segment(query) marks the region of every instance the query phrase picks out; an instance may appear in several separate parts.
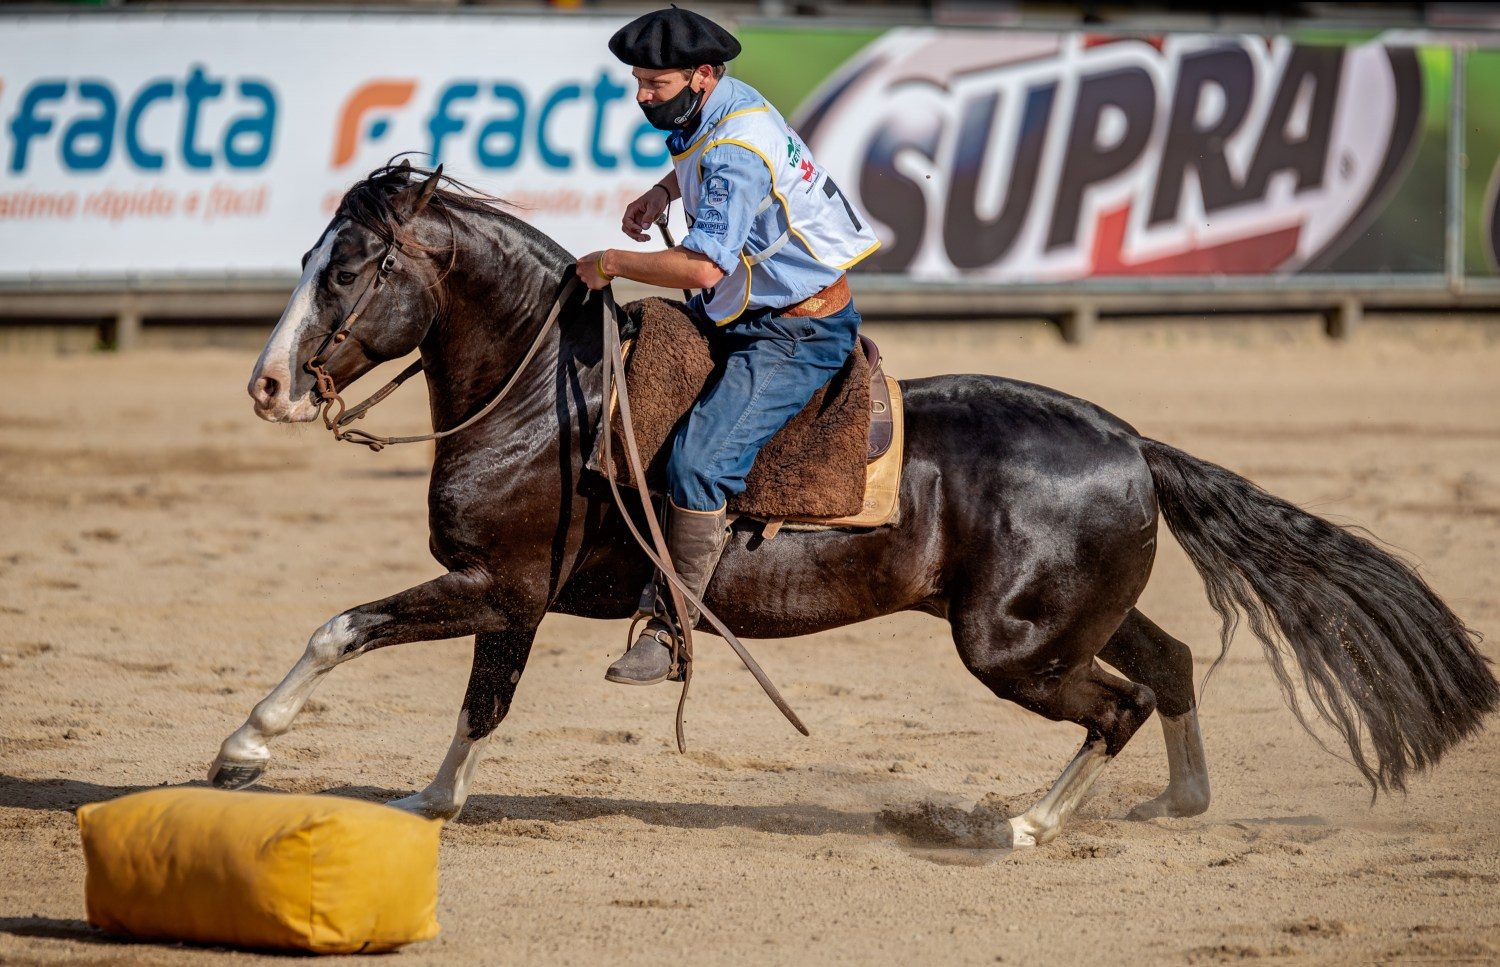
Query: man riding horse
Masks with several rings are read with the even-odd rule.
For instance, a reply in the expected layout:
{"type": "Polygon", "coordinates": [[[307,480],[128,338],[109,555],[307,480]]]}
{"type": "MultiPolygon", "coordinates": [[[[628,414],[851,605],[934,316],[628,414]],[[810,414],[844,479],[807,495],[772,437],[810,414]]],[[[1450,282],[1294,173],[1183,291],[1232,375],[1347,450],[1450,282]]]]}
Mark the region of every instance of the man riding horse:
{"type": "MultiPolygon", "coordinates": [[[[619,30],[608,43],[611,51],[634,70],[639,105],[650,124],[666,132],[674,169],[628,206],[621,221],[624,233],[640,242],[674,199],[682,198],[690,228],[680,245],[661,252],[608,249],[579,258],[575,272],[593,290],[621,277],[662,287],[703,290],[689,302],[689,312],[726,359],[717,381],[704,392],[676,432],[668,465],[667,542],[673,565],[698,599],[703,596],[725,543],[727,498],[741,492],[758,451],[842,368],[855,343],[860,321],[844,273],[881,243],[782,117],[754,88],[724,75],[724,64],[739,54],[741,46],[726,30],[698,14],[673,7],[644,15],[619,30]]],[[[673,673],[674,631],[662,610],[669,593],[659,585],[646,591],[654,615],[638,639],[605,675],[612,682],[645,685],[663,681],[673,673]]],[[[690,603],[680,620],[691,627],[699,617],[690,603]]]]}
{"type": "MultiPolygon", "coordinates": [[[[717,567],[723,578],[706,599],[727,630],[747,638],[792,638],[907,610],[945,618],[964,666],[997,697],[1085,730],[1081,748],[1044,796],[1009,822],[1015,847],[1054,840],[1108,764],[1152,715],[1161,716],[1170,776],[1162,793],[1133,807],[1131,818],[1198,816],[1211,798],[1194,688],[1194,653],[1139,610],[1164,519],[1196,568],[1222,621],[1224,649],[1239,621],[1258,637],[1298,719],[1297,680],[1373,790],[1401,790],[1500,707],[1500,688],[1474,634],[1413,568],[1373,541],[1307,513],[1235,474],[1147,436],[1097,405],[1042,386],[978,373],[903,380],[907,436],[897,525],[791,534],[768,543],[725,531],[724,498],[739,488],[754,453],[851,352],[857,321],[840,274],[875,243],[776,112],[747,88],[715,72],[738,48],[722,31],[682,11],[639,20],[616,38],[618,51],[638,65],[643,109],[674,129],[677,170],[627,209],[625,227],[638,239],[671,197],[682,197],[695,223],[683,246],[651,255],[609,250],[578,260],[549,237],[435,171],[386,164],[352,186],[305,258],[303,274],[252,373],[248,389],[261,418],[285,423],[322,419],[338,438],[370,446],[436,440],[428,497],[429,549],[445,572],[408,589],[340,611],[311,635],[299,660],[222,744],[208,775],[223,789],[254,784],[321,680],[340,664],[387,646],[473,635],[473,665],[452,741],[430,785],[393,804],[429,817],[453,818],[465,805],[483,746],[509,713],[544,615],[562,613],[613,621],[629,617],[650,571],[626,513],[612,511],[585,472],[608,413],[618,332],[614,315],[583,311],[576,279],[600,288],[615,274],[667,286],[705,286],[693,309],[729,358],[724,374],[686,420],[671,471],[672,558],[698,590],[717,567]],[[426,373],[433,433],[386,438],[349,428],[374,402],[345,410],[341,393],[380,364],[420,350],[421,358],[371,399],[378,402],[417,370],[426,373]]],[[[670,673],[670,624],[662,620],[611,674],[616,680],[650,682],[670,673]]]]}

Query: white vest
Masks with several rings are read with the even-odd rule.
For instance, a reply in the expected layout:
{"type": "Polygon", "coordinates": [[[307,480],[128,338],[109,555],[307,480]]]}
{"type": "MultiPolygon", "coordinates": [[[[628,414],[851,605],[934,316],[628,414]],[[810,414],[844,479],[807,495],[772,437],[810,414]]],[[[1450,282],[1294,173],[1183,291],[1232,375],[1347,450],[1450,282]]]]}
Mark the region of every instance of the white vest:
{"type": "Polygon", "coordinates": [[[816,164],[805,144],[773,107],[764,103],[730,112],[702,133],[684,152],[672,156],[685,211],[690,215],[698,210],[703,184],[701,156],[716,145],[732,144],[753,152],[768,166],[772,181],[771,196],[761,200],[753,226],[773,226],[770,231],[752,233],[740,254],[740,264],[704,297],[705,312],[719,325],[727,325],[756,303],[752,293],[756,275],[766,270],[759,267],[788,245],[798,246],[829,271],[827,284],[879,247],[880,243],[864,214],[857,214],[823,168],[816,164]],[[758,234],[769,236],[769,242],[753,237],[758,234]]]}

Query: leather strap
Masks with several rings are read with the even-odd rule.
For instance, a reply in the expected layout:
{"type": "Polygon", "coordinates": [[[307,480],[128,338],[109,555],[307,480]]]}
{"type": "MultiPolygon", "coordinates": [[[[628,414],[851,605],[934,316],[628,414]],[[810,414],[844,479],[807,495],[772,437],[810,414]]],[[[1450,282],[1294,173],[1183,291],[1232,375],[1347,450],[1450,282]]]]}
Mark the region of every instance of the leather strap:
{"type": "MultiPolygon", "coordinates": [[[[615,501],[630,532],[665,580],[677,615],[687,614],[682,602],[685,597],[731,647],[773,703],[802,735],[810,732],[748,651],[733,633],[687,586],[675,570],[652,505],[633,427],[617,318],[618,310],[610,288],[606,287],[602,292],[604,354],[603,407],[599,430],[603,434],[602,467],[615,501]],[[641,534],[628,511],[615,474],[611,430],[608,421],[609,403],[613,393],[619,408],[628,468],[636,483],[636,491],[651,538],[650,542],[641,534]]],[[[683,669],[683,687],[677,708],[676,733],[679,751],[686,751],[683,716],[692,670],[693,629],[684,623],[680,629],[683,640],[686,663],[683,669]]]]}
{"type": "Polygon", "coordinates": [[[870,370],[871,422],[867,453],[867,462],[873,462],[888,451],[894,439],[894,418],[890,388],[885,378],[881,354],[874,341],[864,334],[858,336],[859,346],[865,356],[870,370]]]}
{"type": "MultiPolygon", "coordinates": [[[[615,502],[629,531],[666,582],[677,616],[687,614],[685,599],[724,638],[776,706],[802,735],[811,734],[752,656],[728,627],[697,597],[676,572],[651,501],[633,427],[619,335],[619,311],[609,286],[600,291],[601,318],[605,353],[600,428],[604,436],[603,465],[615,502]],[[608,414],[612,392],[619,405],[628,467],[634,477],[650,535],[649,543],[635,525],[615,477],[608,414]]],[[[433,433],[389,438],[354,429],[343,429],[348,422],[361,417],[423,367],[419,359],[363,403],[348,411],[320,358],[330,343],[341,343],[395,266],[394,259],[388,248],[377,273],[342,324],[327,339],[308,367],[317,378],[324,422],[336,440],[362,444],[377,452],[388,445],[441,439],[467,429],[494,411],[511,391],[545,342],[573,292],[583,283],[574,275],[569,275],[528,350],[495,396],[480,410],[455,427],[433,433]]],[[[682,663],[683,687],[677,708],[675,728],[679,751],[685,751],[684,710],[692,674],[692,629],[684,624],[680,629],[683,645],[682,663]]]]}
{"type": "Polygon", "coordinates": [[[363,402],[348,410],[338,421],[338,426],[343,426],[357,419],[362,418],[370,408],[382,401],[403,384],[406,380],[422,371],[424,367],[423,361],[419,357],[393,379],[363,402]]]}

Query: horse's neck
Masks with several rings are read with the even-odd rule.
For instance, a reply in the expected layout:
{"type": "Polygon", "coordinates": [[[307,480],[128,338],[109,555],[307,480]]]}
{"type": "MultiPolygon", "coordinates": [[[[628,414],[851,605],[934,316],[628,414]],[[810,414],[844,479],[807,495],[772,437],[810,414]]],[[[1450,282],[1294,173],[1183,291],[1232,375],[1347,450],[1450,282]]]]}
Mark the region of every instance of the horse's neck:
{"type": "Polygon", "coordinates": [[[602,341],[596,327],[566,311],[544,335],[543,328],[571,264],[551,264],[519,241],[504,257],[482,256],[461,249],[445,286],[444,311],[422,348],[435,430],[459,424],[494,398],[540,336],[544,342],[496,412],[471,432],[477,437],[511,433],[520,428],[559,427],[576,440],[582,428],[591,431],[599,411],[602,341]]]}

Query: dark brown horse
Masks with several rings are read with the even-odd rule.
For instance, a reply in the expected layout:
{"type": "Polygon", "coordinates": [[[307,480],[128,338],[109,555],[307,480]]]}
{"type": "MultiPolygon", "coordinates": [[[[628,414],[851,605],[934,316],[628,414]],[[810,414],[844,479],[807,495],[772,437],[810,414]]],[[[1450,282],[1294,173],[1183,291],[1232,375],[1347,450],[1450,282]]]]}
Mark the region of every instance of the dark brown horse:
{"type": "MultiPolygon", "coordinates": [[[[1228,637],[1241,613],[1262,643],[1285,690],[1293,687],[1289,656],[1321,717],[1338,729],[1371,787],[1395,789],[1480,725],[1500,691],[1470,632],[1413,571],[1372,543],[1300,510],[1231,473],[1148,438],[1090,403],[1038,386],[990,376],[958,375],[905,381],[908,442],[899,524],[874,530],[785,533],[773,542],[752,541],[752,528],[736,527],[705,600],[742,637],[799,636],[907,609],[947,618],[964,665],[999,697],[1087,730],[1083,748],[1044,798],[1010,823],[1017,846],[1050,841],[1098,773],[1155,710],[1162,715],[1169,761],[1169,785],[1133,816],[1190,815],[1206,809],[1210,795],[1195,709],[1190,651],[1134,608],[1152,567],[1159,515],[1164,517],[1199,570],[1228,637]]],[[[628,618],[650,570],[585,465],[600,424],[602,361],[599,315],[578,301],[567,305],[503,405],[471,428],[438,442],[429,493],[430,549],[449,573],[385,599],[342,611],[312,635],[302,659],[223,744],[210,779],[232,789],[255,781],[269,761],[268,740],[285,732],[320,679],[345,659],[397,643],[475,635],[473,667],[452,745],[431,785],[395,805],[444,818],[460,811],[482,742],[506,715],[542,616],[551,611],[608,619],[628,618]]],[[[421,350],[435,428],[453,427],[476,413],[518,366],[572,270],[572,256],[522,221],[406,167],[385,167],[352,188],[306,260],[304,274],[252,375],[249,389],[260,417],[281,423],[314,419],[318,392],[306,366],[377,274],[380,258],[396,242],[398,257],[350,338],[327,351],[326,370],[341,389],[381,362],[421,350]]]]}

